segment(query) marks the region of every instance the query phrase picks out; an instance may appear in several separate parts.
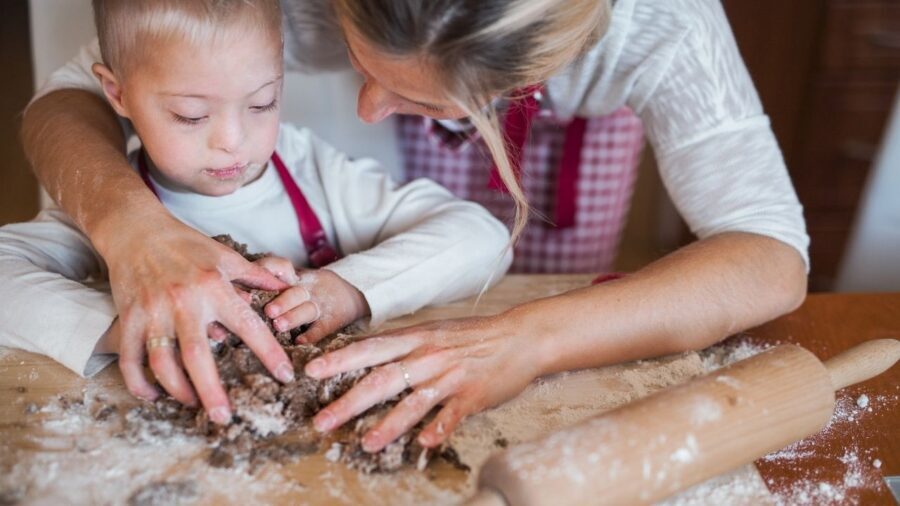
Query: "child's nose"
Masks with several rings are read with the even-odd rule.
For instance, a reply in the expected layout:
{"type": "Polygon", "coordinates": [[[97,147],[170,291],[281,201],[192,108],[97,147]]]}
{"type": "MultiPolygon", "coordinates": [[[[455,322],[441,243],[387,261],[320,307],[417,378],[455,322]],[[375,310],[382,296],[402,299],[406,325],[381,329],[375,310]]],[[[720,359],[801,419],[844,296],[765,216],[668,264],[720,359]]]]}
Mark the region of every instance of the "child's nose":
{"type": "Polygon", "coordinates": [[[398,99],[389,91],[383,88],[376,83],[368,81],[361,86],[358,97],[358,104],[357,113],[359,118],[366,123],[376,123],[381,121],[397,111],[400,104],[398,99]]]}
{"type": "Polygon", "coordinates": [[[211,148],[221,150],[230,153],[235,152],[243,143],[245,136],[245,131],[241,121],[234,119],[220,122],[210,139],[211,144],[211,148]]]}

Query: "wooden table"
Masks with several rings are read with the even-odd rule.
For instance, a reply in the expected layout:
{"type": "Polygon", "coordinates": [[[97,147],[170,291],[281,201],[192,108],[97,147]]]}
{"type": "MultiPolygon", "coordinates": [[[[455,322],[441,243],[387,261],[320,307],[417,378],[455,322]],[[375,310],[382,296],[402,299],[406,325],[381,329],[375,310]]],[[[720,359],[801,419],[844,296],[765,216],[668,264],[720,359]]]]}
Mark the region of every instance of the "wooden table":
{"type": "MultiPolygon", "coordinates": [[[[900,338],[900,294],[866,295],[836,294],[814,294],[795,312],[747,332],[755,341],[768,343],[789,342],[803,345],[824,360],[864,340],[887,337],[900,338]]],[[[900,406],[896,401],[880,408],[873,416],[862,417],[848,432],[834,431],[819,439],[821,443],[811,458],[791,463],[762,460],[756,464],[772,492],[779,494],[789,490],[796,481],[815,475],[838,482],[842,470],[837,461],[849,443],[873,451],[883,463],[879,471],[883,476],[900,475],[900,406]]],[[[492,314],[524,301],[559,293],[589,284],[591,275],[516,275],[508,277],[490,292],[474,308],[471,300],[423,310],[414,315],[391,322],[390,326],[401,326],[434,319],[492,314]]],[[[46,398],[55,393],[72,391],[87,384],[47,358],[21,352],[8,351],[2,362],[10,367],[0,368],[0,422],[15,428],[15,418],[21,415],[22,404],[12,402],[22,398],[20,385],[27,384],[29,398],[46,398]],[[28,376],[36,373],[35,379],[30,382],[28,376]]],[[[898,396],[900,387],[900,367],[895,367],[879,377],[847,390],[852,397],[866,392],[873,399],[879,395],[898,396]]],[[[865,504],[894,504],[890,494],[879,478],[876,484],[861,491],[859,501],[865,504]]],[[[122,389],[117,371],[108,370],[93,383],[122,389]]]]}
{"type": "MultiPolygon", "coordinates": [[[[854,399],[865,393],[874,403],[877,396],[886,396],[889,400],[877,407],[871,416],[863,416],[852,424],[849,431],[832,431],[816,438],[815,454],[794,463],[761,460],[756,465],[773,493],[783,493],[798,479],[815,475],[826,481],[839,482],[843,469],[839,460],[850,446],[869,451],[882,462],[881,468],[869,471],[886,476],[900,475],[900,404],[897,400],[900,395],[900,366],[895,366],[883,374],[866,382],[845,389],[841,394],[854,399]]],[[[759,340],[772,343],[785,342],[802,345],[824,361],[855,345],[868,340],[882,338],[900,338],[900,293],[880,294],[842,294],[825,293],[809,295],[803,305],[796,311],[745,333],[759,340]]],[[[858,498],[859,504],[895,504],[893,497],[881,479],[872,480],[873,486],[860,489],[858,498]]]]}

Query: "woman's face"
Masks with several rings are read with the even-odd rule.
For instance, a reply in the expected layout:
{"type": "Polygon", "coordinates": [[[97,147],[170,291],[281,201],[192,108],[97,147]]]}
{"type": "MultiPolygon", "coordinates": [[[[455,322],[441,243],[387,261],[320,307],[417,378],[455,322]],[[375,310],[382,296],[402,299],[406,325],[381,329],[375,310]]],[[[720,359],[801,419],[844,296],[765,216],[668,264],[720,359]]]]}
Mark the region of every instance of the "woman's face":
{"type": "Polygon", "coordinates": [[[417,57],[401,58],[379,52],[351,27],[349,23],[343,22],[343,27],[350,60],[353,66],[365,79],[358,96],[358,117],[368,123],[378,122],[393,114],[421,115],[437,119],[455,119],[465,117],[466,113],[450,101],[443,92],[442,85],[433,69],[431,64],[417,57]]]}

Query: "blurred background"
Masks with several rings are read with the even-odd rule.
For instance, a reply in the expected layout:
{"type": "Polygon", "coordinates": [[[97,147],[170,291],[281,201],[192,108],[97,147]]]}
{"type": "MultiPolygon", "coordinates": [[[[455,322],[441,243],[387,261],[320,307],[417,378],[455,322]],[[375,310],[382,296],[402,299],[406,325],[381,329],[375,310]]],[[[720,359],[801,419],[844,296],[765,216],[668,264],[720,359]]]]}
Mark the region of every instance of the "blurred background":
{"type": "MultiPolygon", "coordinates": [[[[811,240],[811,291],[900,291],[900,95],[900,0],[723,0],[740,48],[770,118],[804,209],[811,240]]],[[[20,115],[36,87],[94,36],[90,0],[3,0],[0,5],[0,61],[7,73],[0,87],[0,224],[31,219],[41,206],[40,189],[24,158],[19,141],[20,115]]],[[[352,71],[316,75],[288,74],[284,99],[284,119],[313,128],[321,137],[354,156],[372,156],[391,168],[400,169],[394,126],[389,120],[377,125],[364,125],[354,116],[358,81],[352,71]]],[[[661,186],[650,149],[644,155],[629,219],[617,262],[617,270],[632,271],[692,240],[661,186]]]]}

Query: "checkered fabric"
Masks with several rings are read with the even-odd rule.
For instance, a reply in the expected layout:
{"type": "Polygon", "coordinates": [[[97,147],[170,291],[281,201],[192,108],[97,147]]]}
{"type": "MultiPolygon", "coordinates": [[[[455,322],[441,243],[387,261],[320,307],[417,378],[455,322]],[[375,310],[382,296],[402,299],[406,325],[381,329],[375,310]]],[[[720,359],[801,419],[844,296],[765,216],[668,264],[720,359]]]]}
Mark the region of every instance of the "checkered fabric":
{"type": "MultiPolygon", "coordinates": [[[[575,226],[558,230],[549,221],[553,214],[556,188],[554,182],[562,154],[566,125],[543,112],[534,118],[529,139],[523,154],[522,181],[526,195],[533,210],[531,220],[517,243],[511,272],[530,273],[579,273],[608,272],[612,267],[631,198],[643,141],[643,130],[639,119],[626,107],[604,117],[590,118],[587,122],[579,170],[575,226]]],[[[399,140],[408,179],[426,177],[436,181],[461,198],[478,202],[509,226],[513,223],[514,207],[510,195],[487,188],[492,161],[482,141],[464,139],[429,119],[416,116],[400,116],[398,120],[399,140]]]]}

